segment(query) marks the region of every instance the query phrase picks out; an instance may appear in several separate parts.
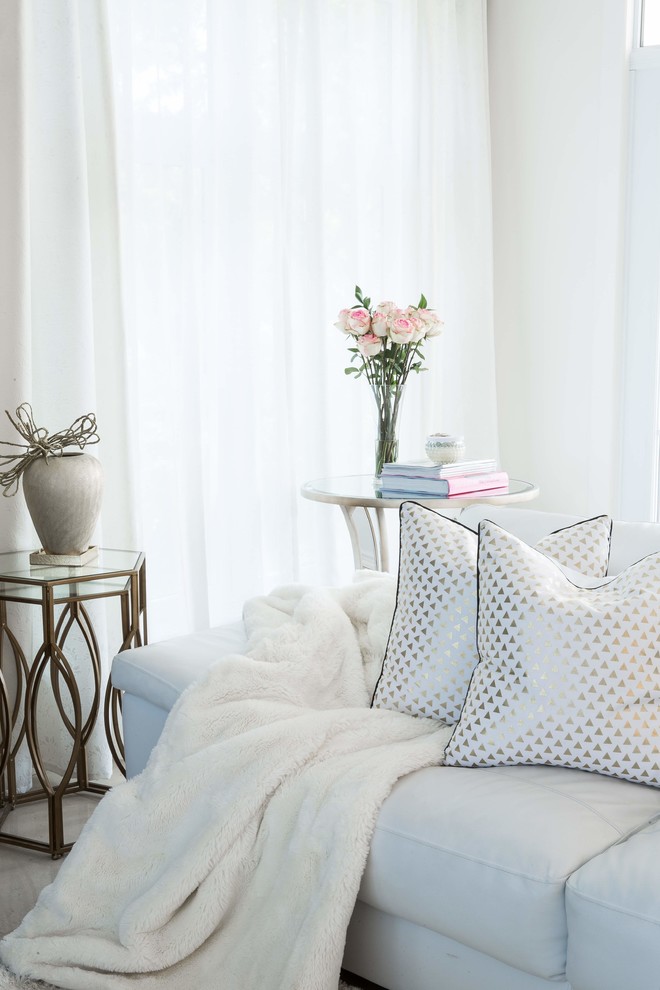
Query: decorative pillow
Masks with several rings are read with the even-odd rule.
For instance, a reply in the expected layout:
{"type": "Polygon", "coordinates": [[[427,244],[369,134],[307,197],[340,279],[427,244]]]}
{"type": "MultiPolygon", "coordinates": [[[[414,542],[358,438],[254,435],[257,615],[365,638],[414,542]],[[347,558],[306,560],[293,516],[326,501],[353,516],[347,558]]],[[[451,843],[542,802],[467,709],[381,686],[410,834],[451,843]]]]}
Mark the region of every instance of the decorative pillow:
{"type": "Polygon", "coordinates": [[[556,564],[492,522],[482,522],[479,533],[478,578],[478,641],[480,661],[473,675],[463,712],[444,755],[448,765],[485,766],[520,764],[549,764],[581,768],[660,787],[660,553],[652,554],[596,587],[577,587],[556,564]]]}
{"type": "MultiPolygon", "coordinates": [[[[381,674],[375,689],[372,706],[433,718],[453,725],[459,718],[472,673],[478,661],[476,638],[477,583],[476,574],[478,535],[458,522],[413,502],[403,502],[400,512],[400,556],[396,606],[381,674]]],[[[609,559],[611,520],[606,515],[581,522],[544,537],[537,546],[564,566],[598,577],[605,576],[609,559]]]]}

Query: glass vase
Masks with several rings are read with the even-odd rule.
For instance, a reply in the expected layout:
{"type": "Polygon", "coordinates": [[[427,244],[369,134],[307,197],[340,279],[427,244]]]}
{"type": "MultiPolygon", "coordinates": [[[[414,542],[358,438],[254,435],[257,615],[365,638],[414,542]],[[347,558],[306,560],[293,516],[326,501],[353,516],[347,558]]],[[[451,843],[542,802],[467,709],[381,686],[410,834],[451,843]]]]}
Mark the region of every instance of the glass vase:
{"type": "Polygon", "coordinates": [[[375,446],[375,480],[380,481],[384,463],[397,462],[399,445],[398,436],[398,422],[403,394],[403,385],[398,388],[393,389],[383,402],[377,402],[377,424],[375,446]]]}
{"type": "Polygon", "coordinates": [[[379,434],[375,442],[375,479],[380,480],[384,463],[395,462],[397,459],[399,442],[397,436],[382,436],[379,434]]]}

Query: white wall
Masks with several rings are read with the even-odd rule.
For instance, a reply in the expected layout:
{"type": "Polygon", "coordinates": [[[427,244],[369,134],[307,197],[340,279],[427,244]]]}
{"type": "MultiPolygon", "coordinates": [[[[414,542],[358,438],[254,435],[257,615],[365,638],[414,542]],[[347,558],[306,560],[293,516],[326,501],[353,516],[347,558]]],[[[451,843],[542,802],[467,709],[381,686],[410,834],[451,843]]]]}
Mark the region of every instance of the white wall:
{"type": "Polygon", "coordinates": [[[627,0],[488,0],[488,15],[494,218],[495,325],[501,460],[512,476],[534,480],[542,488],[536,507],[578,513],[617,512],[625,153],[627,137],[627,0]]]}

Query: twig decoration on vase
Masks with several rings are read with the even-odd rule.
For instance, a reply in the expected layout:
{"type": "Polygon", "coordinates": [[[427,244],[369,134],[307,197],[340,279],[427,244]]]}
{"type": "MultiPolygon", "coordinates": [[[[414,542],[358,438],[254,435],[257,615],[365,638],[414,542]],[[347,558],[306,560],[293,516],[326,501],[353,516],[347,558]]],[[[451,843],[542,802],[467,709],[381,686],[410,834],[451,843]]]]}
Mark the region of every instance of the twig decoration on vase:
{"type": "Polygon", "coordinates": [[[417,305],[401,309],[388,300],[372,308],[370,298],[364,296],[360,287],[355,285],[356,304],[349,309],[341,309],[336,326],[351,337],[356,346],[350,346],[351,364],[344,372],[357,378],[365,376],[373,392],[377,407],[377,431],[375,447],[375,477],[380,478],[384,463],[397,461],[398,453],[398,422],[405,385],[411,371],[417,373],[425,370],[422,346],[425,341],[440,334],[443,323],[434,311],[429,308],[423,293],[417,305]]]}

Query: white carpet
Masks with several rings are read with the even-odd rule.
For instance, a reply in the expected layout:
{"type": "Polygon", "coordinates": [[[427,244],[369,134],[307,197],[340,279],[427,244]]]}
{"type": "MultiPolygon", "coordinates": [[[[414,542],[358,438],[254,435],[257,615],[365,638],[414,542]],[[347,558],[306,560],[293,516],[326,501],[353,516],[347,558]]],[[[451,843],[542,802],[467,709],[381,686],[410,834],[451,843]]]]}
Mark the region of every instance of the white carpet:
{"type": "Polygon", "coordinates": [[[223,990],[337,990],[345,936],[380,805],[400,775],[441,761],[449,730],[434,722],[367,708],[385,647],[394,600],[392,579],[375,576],[337,592],[282,589],[275,595],[251,602],[245,613],[251,646],[247,656],[223,658],[203,683],[192,687],[173,710],[146,772],[105,796],[51,885],[18,929],[0,944],[0,956],[12,971],[71,990],[171,990],[212,987],[222,973],[223,990]]]}

